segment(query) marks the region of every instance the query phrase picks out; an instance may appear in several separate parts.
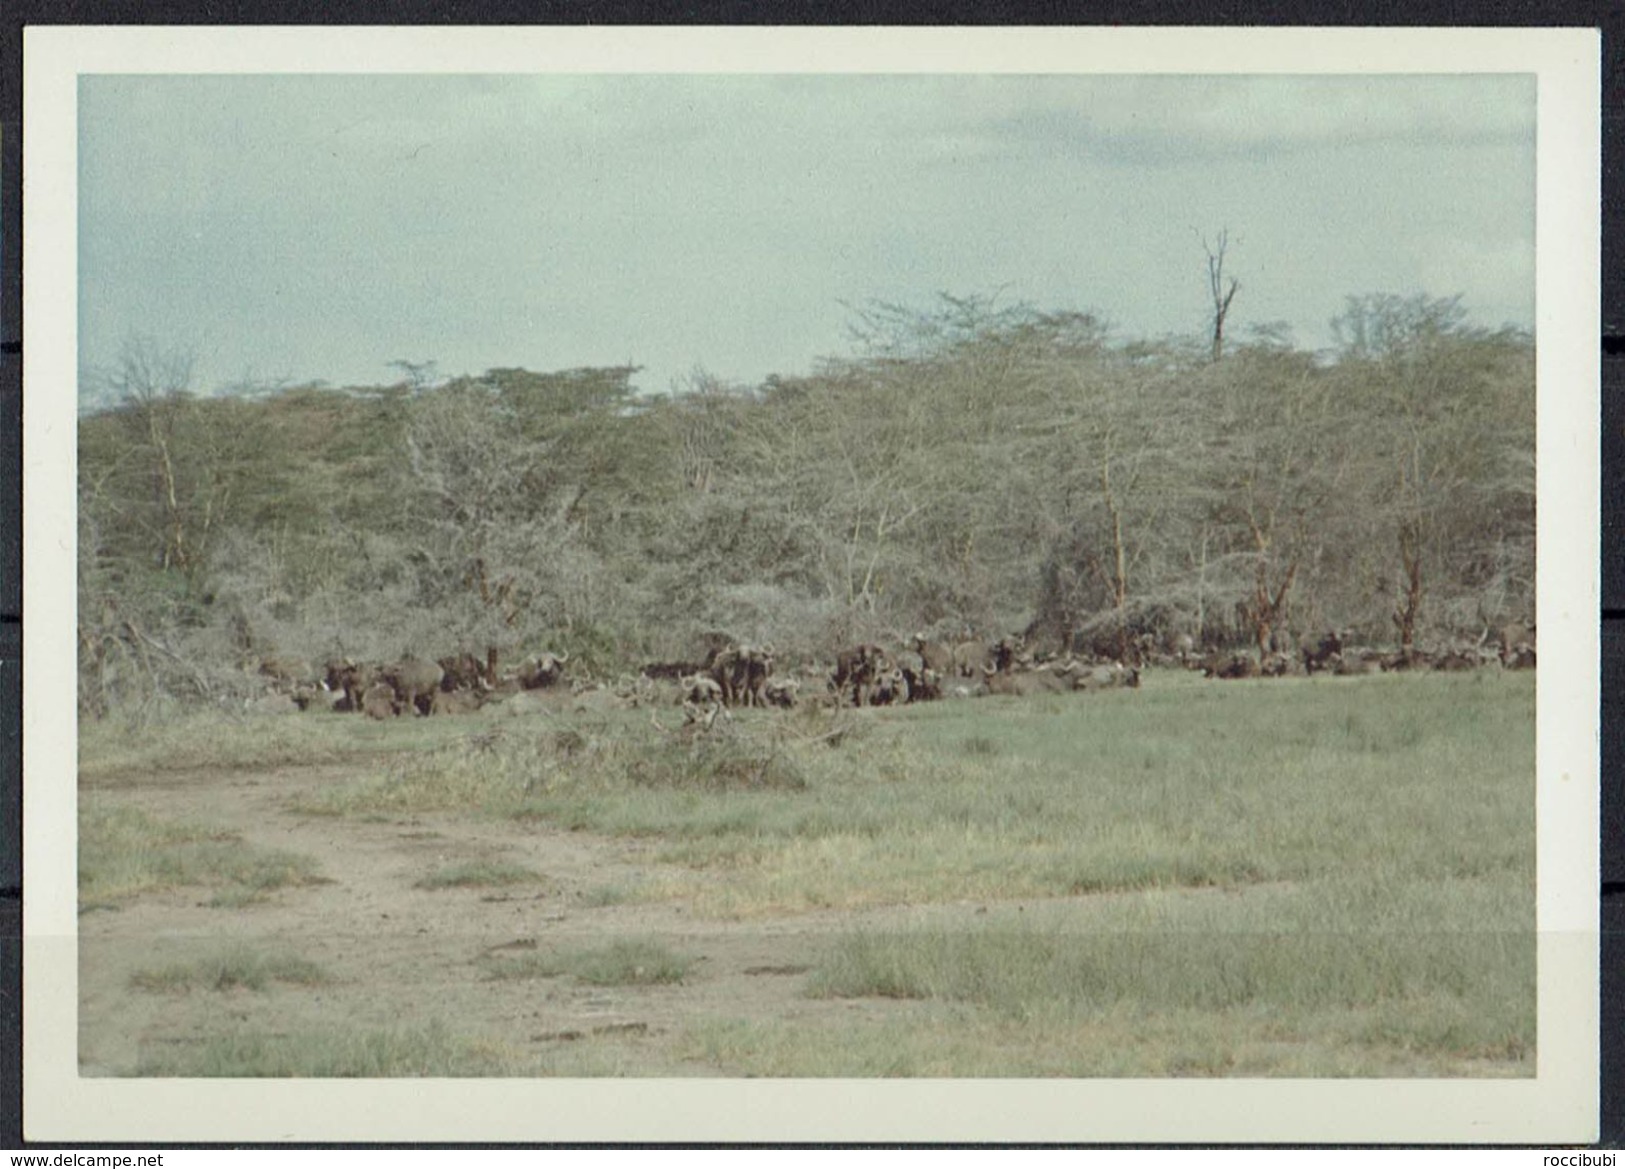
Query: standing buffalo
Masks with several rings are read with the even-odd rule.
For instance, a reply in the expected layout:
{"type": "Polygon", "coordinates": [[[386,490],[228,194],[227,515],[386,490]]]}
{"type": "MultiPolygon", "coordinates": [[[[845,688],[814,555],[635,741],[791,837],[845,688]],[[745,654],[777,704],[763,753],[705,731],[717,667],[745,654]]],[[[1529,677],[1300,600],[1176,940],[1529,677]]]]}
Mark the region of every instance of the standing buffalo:
{"type": "Polygon", "coordinates": [[[256,671],[268,680],[273,690],[280,693],[287,693],[317,684],[318,680],[316,672],[307,661],[291,657],[269,656],[260,660],[256,671]]]}
{"type": "MultiPolygon", "coordinates": [[[[771,645],[757,646],[743,644],[726,651],[728,679],[723,683],[726,700],[733,704],[752,706],[765,706],[764,687],[772,672],[774,650],[771,645]]],[[[719,655],[719,662],[723,661],[723,655],[719,655]]]]}
{"type": "Polygon", "coordinates": [[[466,690],[491,690],[491,679],[487,671],[487,663],[471,653],[465,652],[439,659],[438,664],[443,673],[441,688],[447,692],[466,690]]]}
{"type": "Polygon", "coordinates": [[[938,676],[947,676],[954,672],[955,666],[954,652],[951,648],[941,643],[929,640],[924,633],[917,633],[913,638],[915,652],[920,656],[925,667],[936,672],[938,676]]]}
{"type": "Polygon", "coordinates": [[[358,663],[349,658],[342,658],[328,661],[322,685],[329,692],[343,692],[342,709],[358,713],[364,710],[363,696],[378,679],[378,668],[369,664],[358,663]]]}
{"type": "Polygon", "coordinates": [[[411,657],[407,657],[380,672],[380,679],[393,687],[403,712],[427,715],[430,711],[434,693],[440,689],[444,674],[439,664],[411,657]]]}
{"type": "Polygon", "coordinates": [[[718,686],[722,702],[726,705],[735,705],[738,700],[738,691],[744,680],[744,666],[739,645],[732,645],[715,650],[710,656],[707,672],[718,686]]]}
{"type": "Polygon", "coordinates": [[[908,651],[898,655],[895,664],[902,673],[907,684],[908,702],[935,700],[941,697],[941,674],[930,665],[924,654],[908,651]]]}
{"type": "Polygon", "coordinates": [[[982,641],[972,639],[963,641],[954,646],[952,653],[953,670],[961,677],[980,678],[984,667],[988,664],[989,658],[987,647],[982,641]]]}
{"type": "Polygon", "coordinates": [[[865,705],[871,685],[885,666],[885,655],[879,646],[865,643],[842,651],[838,654],[833,680],[835,691],[840,696],[849,685],[852,689],[853,704],[859,706],[865,705]]]}
{"type": "Polygon", "coordinates": [[[1319,638],[1318,642],[1311,644],[1310,638],[1307,634],[1300,640],[1303,662],[1306,672],[1311,673],[1335,667],[1334,659],[1340,657],[1343,651],[1343,643],[1337,631],[1331,631],[1319,638]]]}

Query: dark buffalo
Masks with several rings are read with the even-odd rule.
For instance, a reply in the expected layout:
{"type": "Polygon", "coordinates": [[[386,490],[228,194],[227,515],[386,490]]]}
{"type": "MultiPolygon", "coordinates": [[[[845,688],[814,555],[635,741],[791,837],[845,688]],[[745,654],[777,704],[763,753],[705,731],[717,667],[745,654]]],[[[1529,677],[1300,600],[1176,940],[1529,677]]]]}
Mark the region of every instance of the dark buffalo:
{"type": "Polygon", "coordinates": [[[1024,646],[1018,638],[1006,637],[1001,639],[990,648],[990,659],[994,670],[1001,673],[1009,673],[1019,665],[1026,664],[1031,660],[1024,655],[1024,646]]]}
{"type": "Polygon", "coordinates": [[[1337,676],[1360,676],[1382,672],[1382,655],[1367,653],[1337,654],[1332,662],[1332,673],[1337,676]]]}
{"type": "Polygon", "coordinates": [[[885,654],[879,646],[865,643],[840,652],[837,656],[833,684],[837,694],[843,694],[848,686],[852,688],[853,704],[860,706],[865,704],[871,686],[885,667],[885,654]]]}
{"type": "Polygon", "coordinates": [[[1476,669],[1481,663],[1477,655],[1460,649],[1450,649],[1436,655],[1431,663],[1434,670],[1444,672],[1463,672],[1476,669]]]}
{"type": "Polygon", "coordinates": [[[1201,668],[1204,676],[1228,680],[1254,678],[1260,675],[1261,670],[1260,661],[1247,652],[1239,652],[1228,654],[1213,652],[1204,660],[1201,668]]]}
{"type": "Polygon", "coordinates": [[[1301,650],[1303,662],[1306,672],[1312,673],[1333,668],[1333,659],[1341,657],[1344,648],[1342,639],[1336,631],[1330,631],[1312,643],[1307,634],[1301,640],[1301,650]]]}
{"type": "Polygon", "coordinates": [[[443,674],[440,686],[443,691],[450,692],[469,690],[490,690],[491,680],[487,672],[487,663],[472,653],[464,652],[439,659],[438,664],[443,674]]]}
{"type": "Polygon", "coordinates": [[[726,705],[735,705],[738,701],[739,691],[744,681],[746,667],[738,645],[733,645],[720,649],[711,655],[707,673],[717,684],[721,693],[721,701],[726,705]]]}
{"type": "Polygon", "coordinates": [[[781,676],[769,679],[764,686],[764,697],[767,705],[788,709],[796,705],[800,682],[794,678],[781,676]]]}
{"type": "Polygon", "coordinates": [[[1519,623],[1506,626],[1500,631],[1498,653],[1503,666],[1510,669],[1533,668],[1536,663],[1536,631],[1534,626],[1519,623]]]}
{"type": "Polygon", "coordinates": [[[731,671],[730,686],[732,701],[747,706],[765,706],[764,687],[772,673],[774,650],[771,645],[756,646],[740,645],[736,649],[731,671]]]}
{"type": "Polygon", "coordinates": [[[679,680],[686,676],[705,672],[708,667],[702,663],[677,661],[675,662],[655,662],[644,665],[641,670],[642,675],[654,680],[679,680]]]}
{"type": "Polygon", "coordinates": [[[911,650],[898,655],[895,665],[903,672],[908,688],[908,701],[913,702],[936,700],[941,697],[941,682],[942,674],[932,667],[925,655],[911,650]]]}
{"type": "Polygon", "coordinates": [[[875,706],[902,704],[910,700],[907,680],[902,670],[893,666],[879,672],[874,679],[869,691],[869,704],[875,706]]]}
{"type": "Polygon", "coordinates": [[[521,687],[526,690],[545,689],[552,688],[563,679],[563,668],[569,659],[568,653],[557,655],[551,652],[545,652],[523,664],[516,675],[521,687]]]}
{"type": "Polygon", "coordinates": [[[342,694],[344,699],[335,706],[347,711],[362,712],[364,708],[363,699],[365,693],[378,679],[379,672],[378,667],[365,663],[358,663],[348,658],[332,659],[327,664],[322,685],[328,691],[342,694]]]}

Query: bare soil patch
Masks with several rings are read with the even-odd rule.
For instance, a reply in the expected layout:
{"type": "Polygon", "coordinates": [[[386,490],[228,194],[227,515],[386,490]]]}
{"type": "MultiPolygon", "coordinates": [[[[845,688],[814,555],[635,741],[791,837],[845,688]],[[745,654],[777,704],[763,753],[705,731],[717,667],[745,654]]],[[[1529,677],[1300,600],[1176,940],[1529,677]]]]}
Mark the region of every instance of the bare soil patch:
{"type": "Polygon", "coordinates": [[[883,999],[835,1000],[805,997],[805,978],[833,937],[858,929],[1026,918],[1064,929],[1071,898],[1014,903],[895,906],[862,912],[822,911],[728,921],[698,917],[684,900],[624,901],[676,871],[654,859],[654,841],[615,839],[542,825],[431,814],[372,818],[309,816],[288,811],[292,799],[349,778],[343,768],[286,768],[259,772],[125,774],[86,784],[85,791],[156,816],[205,823],[241,834],[245,845],[290,851],[313,858],[325,884],[278,891],[261,904],[231,910],[210,906],[200,890],[185,888],[135,898],[111,910],[88,912],[80,921],[80,1058],[83,1075],[135,1074],[149,1046],[194,1043],[240,1030],[277,1036],[341,1028],[385,1028],[437,1020],[461,1033],[495,1037],[522,1050],[591,1044],[603,1071],[655,1076],[727,1074],[683,1052],[683,1028],[707,1020],[848,1026],[858,1020],[907,1019],[921,1004],[883,999]],[[314,961],[330,977],[320,987],[163,994],[134,988],[131,979],[140,971],[217,954],[230,945],[314,961]],[[693,962],[690,973],[673,985],[586,985],[567,976],[497,978],[490,973],[493,957],[592,950],[631,940],[652,941],[693,962]],[[489,887],[420,888],[417,883],[433,871],[471,862],[502,862],[538,873],[535,883],[489,887]]]}

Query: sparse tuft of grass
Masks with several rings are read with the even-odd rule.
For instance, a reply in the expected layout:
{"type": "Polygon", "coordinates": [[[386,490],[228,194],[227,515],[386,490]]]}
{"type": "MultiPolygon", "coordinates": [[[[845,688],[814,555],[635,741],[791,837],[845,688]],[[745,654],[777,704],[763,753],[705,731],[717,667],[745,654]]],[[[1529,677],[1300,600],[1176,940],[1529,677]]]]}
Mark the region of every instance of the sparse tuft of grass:
{"type": "Polygon", "coordinates": [[[500,861],[483,860],[456,865],[441,869],[417,881],[414,887],[426,889],[481,887],[498,887],[541,882],[541,875],[523,867],[500,861]]]}
{"type": "Polygon", "coordinates": [[[224,991],[240,988],[261,992],[274,982],[303,986],[323,985],[331,979],[319,965],[293,955],[265,955],[242,947],[226,953],[197,961],[141,970],[132,975],[130,982],[135,989],[157,993],[182,993],[197,989],[224,991]]]}
{"type": "Polygon", "coordinates": [[[549,954],[491,955],[484,963],[488,978],[499,980],[545,978],[568,975],[585,984],[597,986],[648,986],[681,983],[693,966],[695,959],[677,953],[652,940],[620,941],[603,948],[565,951],[549,954]]]}
{"type": "Polygon", "coordinates": [[[258,901],[279,888],[322,883],[311,858],[278,850],[261,850],[246,845],[238,834],[197,825],[160,820],[137,810],[90,802],[81,806],[78,865],[81,906],[102,907],[148,892],[198,884],[215,889],[214,905],[237,907],[258,901]]]}
{"type": "Polygon", "coordinates": [[[203,1078],[316,1078],[452,1077],[532,1075],[537,1070],[523,1052],[503,1042],[456,1035],[437,1021],[422,1027],[360,1032],[337,1030],[279,1035],[248,1032],[214,1038],[195,1045],[152,1047],[143,1050],[135,1074],[139,1076],[203,1078]]]}
{"type": "Polygon", "coordinates": [[[603,908],[627,903],[635,900],[637,895],[635,890],[620,885],[602,885],[583,890],[578,897],[579,904],[584,908],[603,908]]]}

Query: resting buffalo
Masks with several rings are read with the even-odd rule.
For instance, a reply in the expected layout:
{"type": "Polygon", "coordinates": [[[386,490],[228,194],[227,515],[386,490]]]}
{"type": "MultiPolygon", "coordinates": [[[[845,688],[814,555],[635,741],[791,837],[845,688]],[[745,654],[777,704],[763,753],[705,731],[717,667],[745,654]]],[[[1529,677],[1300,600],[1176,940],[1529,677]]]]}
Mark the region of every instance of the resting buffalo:
{"type": "Polygon", "coordinates": [[[796,679],[787,677],[776,677],[768,680],[764,689],[764,697],[768,705],[789,709],[795,707],[800,684],[796,679]]]}
{"type": "Polygon", "coordinates": [[[1140,673],[1138,668],[1114,662],[1109,664],[1090,667],[1075,667],[1071,670],[1051,671],[1065,677],[1070,676],[1070,685],[1073,690],[1094,691],[1115,688],[1139,689],[1140,685],[1140,673]]]}
{"type": "Polygon", "coordinates": [[[901,704],[909,701],[909,689],[907,680],[902,670],[894,666],[880,671],[874,679],[869,691],[869,704],[875,706],[901,704]]]}
{"type": "Polygon", "coordinates": [[[357,709],[363,711],[367,717],[380,720],[396,716],[399,712],[394,689],[388,682],[378,681],[370,685],[362,695],[357,709]]]}
{"type": "Polygon", "coordinates": [[[483,705],[488,691],[481,689],[465,689],[451,691],[443,690],[437,691],[433,696],[430,707],[431,713],[438,715],[463,714],[476,712],[483,705]]]}
{"type": "Polygon", "coordinates": [[[563,678],[563,666],[569,659],[568,653],[557,655],[547,652],[525,663],[518,672],[517,678],[522,688],[527,690],[551,688],[563,678]]]}
{"type": "Polygon", "coordinates": [[[983,673],[988,693],[992,695],[1028,696],[1034,694],[1063,692],[1072,689],[1072,681],[1063,674],[1048,669],[1017,672],[1004,672],[989,666],[983,666],[983,673]]]}
{"type": "Polygon", "coordinates": [[[1024,647],[1019,640],[1007,637],[1001,639],[991,647],[990,654],[993,667],[996,671],[1003,673],[1011,672],[1017,664],[1024,664],[1031,659],[1023,653],[1024,647]]]}
{"type": "Polygon", "coordinates": [[[1513,624],[1502,628],[1499,638],[1499,657],[1504,667],[1513,669],[1534,667],[1536,662],[1536,631],[1533,625],[1513,624]]]}
{"type": "Polygon", "coordinates": [[[1432,666],[1434,670],[1444,672],[1462,672],[1476,669],[1480,663],[1476,655],[1459,649],[1449,649],[1439,654],[1433,659],[1432,666]]]}
{"type": "Polygon", "coordinates": [[[683,704],[704,704],[720,703],[724,700],[721,686],[714,678],[704,674],[697,674],[681,678],[679,684],[681,692],[679,698],[683,704]]]}
{"type": "Polygon", "coordinates": [[[1210,678],[1231,679],[1241,679],[1259,677],[1261,670],[1259,661],[1250,654],[1242,652],[1225,655],[1214,651],[1204,660],[1201,668],[1204,675],[1210,678]]]}
{"type": "Polygon", "coordinates": [[[1351,653],[1347,655],[1339,654],[1332,659],[1332,672],[1337,676],[1358,676],[1383,672],[1381,655],[1366,653],[1351,653]]]}

